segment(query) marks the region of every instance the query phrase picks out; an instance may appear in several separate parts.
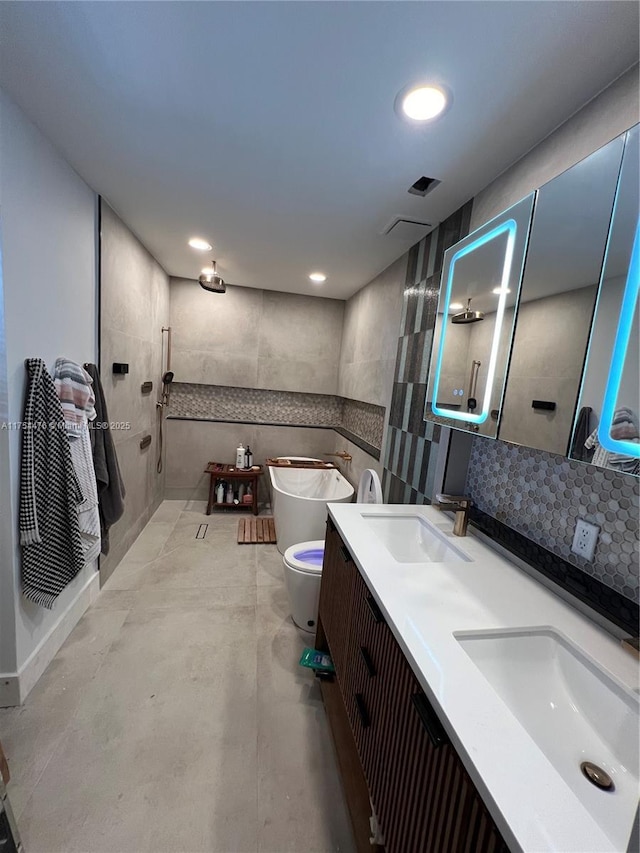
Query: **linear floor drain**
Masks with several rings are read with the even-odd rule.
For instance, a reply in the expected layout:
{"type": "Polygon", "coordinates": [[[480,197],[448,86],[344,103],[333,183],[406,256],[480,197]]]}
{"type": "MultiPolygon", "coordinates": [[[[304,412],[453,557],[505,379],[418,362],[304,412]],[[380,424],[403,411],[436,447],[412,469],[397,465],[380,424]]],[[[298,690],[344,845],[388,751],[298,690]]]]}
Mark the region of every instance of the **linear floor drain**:
{"type": "Polygon", "coordinates": [[[589,761],[581,762],[580,768],[585,776],[592,784],[601,789],[610,791],[614,790],[615,786],[613,781],[607,772],[598,766],[589,761]]]}
{"type": "Polygon", "coordinates": [[[197,539],[204,539],[206,535],[208,528],[208,523],[204,523],[200,524],[195,537],[197,539]]]}

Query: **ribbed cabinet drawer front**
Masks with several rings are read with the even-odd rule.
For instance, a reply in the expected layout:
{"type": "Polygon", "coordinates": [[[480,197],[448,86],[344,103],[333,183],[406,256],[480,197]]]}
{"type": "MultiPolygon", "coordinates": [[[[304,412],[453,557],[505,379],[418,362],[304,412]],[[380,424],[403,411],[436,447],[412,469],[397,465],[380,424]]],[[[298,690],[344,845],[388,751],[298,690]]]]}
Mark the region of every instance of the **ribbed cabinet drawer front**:
{"type": "Polygon", "coordinates": [[[393,681],[388,711],[379,739],[384,760],[372,778],[373,794],[388,853],[504,853],[508,850],[486,810],[462,763],[449,743],[435,747],[412,699],[413,694],[418,694],[424,702],[424,696],[408,664],[403,658],[404,666],[393,681]]]}
{"type": "Polygon", "coordinates": [[[423,693],[407,661],[335,528],[328,522],[319,608],[324,631],[334,663],[341,692],[371,796],[385,840],[386,853],[509,853],[507,848],[456,752],[447,741],[438,719],[423,693]]]}
{"type": "Polygon", "coordinates": [[[350,560],[345,559],[344,545],[338,533],[329,521],[327,527],[319,609],[325,633],[341,689],[344,695],[343,684],[347,659],[353,599],[353,585],[358,574],[355,564],[350,560]]]}
{"type": "Polygon", "coordinates": [[[350,678],[349,685],[345,687],[345,691],[352,698],[346,709],[349,714],[356,743],[365,775],[369,781],[369,768],[373,759],[378,753],[376,734],[379,727],[379,710],[377,706],[377,697],[379,690],[379,681],[374,661],[362,639],[364,635],[364,625],[367,618],[363,604],[363,595],[367,590],[366,585],[358,572],[354,584],[351,635],[349,652],[350,660],[350,678]],[[368,726],[363,719],[363,710],[368,721],[368,726]]]}

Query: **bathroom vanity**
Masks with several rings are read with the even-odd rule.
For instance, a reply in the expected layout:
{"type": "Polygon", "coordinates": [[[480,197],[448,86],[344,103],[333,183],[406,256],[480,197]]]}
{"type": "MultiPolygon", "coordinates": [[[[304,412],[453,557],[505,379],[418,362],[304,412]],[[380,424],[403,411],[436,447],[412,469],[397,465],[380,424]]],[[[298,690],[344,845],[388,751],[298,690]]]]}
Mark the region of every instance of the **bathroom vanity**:
{"type": "MultiPolygon", "coordinates": [[[[388,853],[512,851],[625,851],[638,803],[638,663],[613,636],[475,536],[452,537],[452,522],[432,507],[341,504],[329,508],[316,647],[330,651],[337,671],[334,683],[322,685],[325,703],[334,734],[354,826],[367,810],[369,794],[388,853]],[[589,781],[580,765],[592,761],[613,782],[615,789],[603,790],[589,781]],[[358,790],[358,776],[366,782],[365,794],[358,790]]],[[[366,849],[365,819],[356,830],[359,849],[366,849]]]]}

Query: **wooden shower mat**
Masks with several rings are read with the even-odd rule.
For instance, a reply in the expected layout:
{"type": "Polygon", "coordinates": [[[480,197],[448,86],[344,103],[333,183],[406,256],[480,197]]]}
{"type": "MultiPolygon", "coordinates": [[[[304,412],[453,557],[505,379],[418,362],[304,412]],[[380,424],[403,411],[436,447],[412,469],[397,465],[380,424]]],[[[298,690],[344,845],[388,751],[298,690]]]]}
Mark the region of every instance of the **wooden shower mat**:
{"type": "Polygon", "coordinates": [[[273,517],[248,517],[240,519],[238,526],[238,544],[276,544],[276,533],[273,517]]]}

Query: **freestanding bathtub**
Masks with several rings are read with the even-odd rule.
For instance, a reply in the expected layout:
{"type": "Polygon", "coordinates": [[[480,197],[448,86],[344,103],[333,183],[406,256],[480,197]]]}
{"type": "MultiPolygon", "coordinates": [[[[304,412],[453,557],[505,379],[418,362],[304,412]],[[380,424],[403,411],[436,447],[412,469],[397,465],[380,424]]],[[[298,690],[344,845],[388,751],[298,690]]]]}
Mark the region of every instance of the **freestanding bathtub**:
{"type": "MultiPolygon", "coordinates": [[[[313,540],[324,540],[328,502],[351,502],[355,490],[337,469],[311,470],[300,468],[269,467],[272,496],[272,503],[277,539],[278,550],[283,554],[291,545],[313,540]]],[[[308,457],[298,457],[288,456],[290,460],[319,461],[308,457]]]]}

